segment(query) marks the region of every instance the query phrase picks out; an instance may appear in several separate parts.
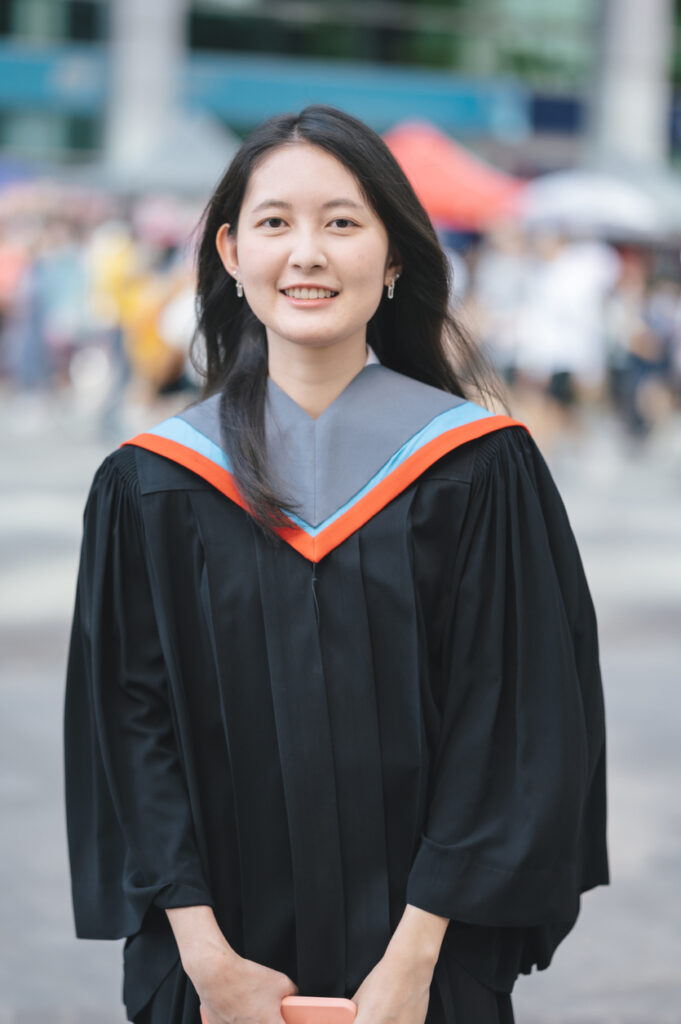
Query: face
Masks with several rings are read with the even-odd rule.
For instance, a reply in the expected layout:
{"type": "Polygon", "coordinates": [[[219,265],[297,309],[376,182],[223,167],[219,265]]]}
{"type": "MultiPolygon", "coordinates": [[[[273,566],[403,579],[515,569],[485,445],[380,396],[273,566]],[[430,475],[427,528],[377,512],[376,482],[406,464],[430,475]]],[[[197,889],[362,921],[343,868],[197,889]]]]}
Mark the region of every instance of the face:
{"type": "Polygon", "coordinates": [[[267,155],[251,175],[240,212],[237,230],[233,235],[226,224],[221,227],[216,240],[221,259],[229,273],[242,282],[246,299],[255,315],[266,327],[269,346],[282,342],[322,348],[347,340],[365,340],[366,324],[379,306],[384,287],[399,273],[399,266],[389,258],[389,243],[385,227],[366,201],[353,175],[331,154],[306,142],[279,147],[267,155]]]}

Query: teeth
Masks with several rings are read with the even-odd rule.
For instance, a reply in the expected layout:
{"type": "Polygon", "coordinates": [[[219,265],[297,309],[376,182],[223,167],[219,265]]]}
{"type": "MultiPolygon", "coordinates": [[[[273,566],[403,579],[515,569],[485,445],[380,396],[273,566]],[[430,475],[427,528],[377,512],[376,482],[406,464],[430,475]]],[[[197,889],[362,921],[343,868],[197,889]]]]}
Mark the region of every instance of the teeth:
{"type": "Polygon", "coordinates": [[[293,288],[283,291],[288,296],[297,299],[307,299],[330,298],[338,294],[330,290],[318,288],[293,288]]]}

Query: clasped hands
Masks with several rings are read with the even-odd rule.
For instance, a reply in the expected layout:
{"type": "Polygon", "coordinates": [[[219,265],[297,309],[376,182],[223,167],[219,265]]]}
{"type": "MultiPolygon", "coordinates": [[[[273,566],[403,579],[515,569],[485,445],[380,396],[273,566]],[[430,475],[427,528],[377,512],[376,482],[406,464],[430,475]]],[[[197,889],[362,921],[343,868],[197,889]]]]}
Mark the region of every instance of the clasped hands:
{"type": "MultiPolygon", "coordinates": [[[[388,945],[385,954],[366,977],[352,998],[358,1008],[355,1024],[424,1024],[429,1002],[429,992],[434,969],[448,920],[407,905],[404,914],[388,945]]],[[[215,940],[194,945],[182,958],[183,965],[199,995],[207,1024],[283,1024],[280,1008],[284,996],[296,994],[297,988],[286,975],[238,956],[226,943],[215,940]]],[[[177,938],[178,932],[172,918],[178,911],[170,911],[169,916],[177,938]]]]}

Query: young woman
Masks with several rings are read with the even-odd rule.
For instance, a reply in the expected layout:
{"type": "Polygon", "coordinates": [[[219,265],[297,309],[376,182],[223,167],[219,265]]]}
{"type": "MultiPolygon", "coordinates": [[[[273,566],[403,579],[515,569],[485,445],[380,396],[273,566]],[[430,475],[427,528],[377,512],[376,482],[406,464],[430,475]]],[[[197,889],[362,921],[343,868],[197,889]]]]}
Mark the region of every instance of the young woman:
{"type": "Polygon", "coordinates": [[[200,1002],[210,1024],[281,1024],[280,1001],[285,994],[352,997],[358,1005],[357,1024],[494,1024],[512,1021],[510,991],[519,972],[545,966],[577,917],[581,892],[606,880],[603,711],[594,612],[567,515],[544,462],[524,427],[469,400],[486,385],[481,365],[448,315],[447,263],[428,219],[405,177],[377,135],[355,119],[328,107],[268,120],[244,143],[207,206],[199,255],[198,297],[208,373],[205,400],[122,446],[97,471],[87,506],[66,696],[66,787],[76,927],[82,938],[126,938],[124,996],[130,1020],[150,1024],[198,1024],[200,1002]]]}

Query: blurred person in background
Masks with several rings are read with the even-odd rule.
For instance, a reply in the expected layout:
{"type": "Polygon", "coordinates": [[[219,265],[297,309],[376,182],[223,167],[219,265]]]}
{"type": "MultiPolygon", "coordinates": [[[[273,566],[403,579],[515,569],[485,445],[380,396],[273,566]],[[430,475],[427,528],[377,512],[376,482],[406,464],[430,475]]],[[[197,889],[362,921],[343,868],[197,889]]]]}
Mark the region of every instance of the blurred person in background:
{"type": "Polygon", "coordinates": [[[542,450],[549,454],[566,438],[574,441],[581,433],[583,404],[597,400],[602,396],[606,371],[606,339],[604,317],[606,298],[617,276],[618,258],[614,249],[604,243],[593,241],[571,241],[554,232],[541,232],[534,237],[529,277],[517,323],[518,339],[516,358],[515,397],[523,414],[532,424],[542,450]]]}
{"type": "Polygon", "coordinates": [[[531,266],[524,238],[519,228],[511,224],[501,224],[487,235],[475,256],[472,289],[472,312],[478,327],[477,332],[483,348],[508,385],[514,385],[517,366],[519,339],[519,319],[531,281],[531,266]]]}
{"type": "Polygon", "coordinates": [[[90,289],[93,338],[103,338],[109,360],[109,380],[100,414],[102,429],[114,435],[119,432],[121,407],[131,375],[129,358],[125,340],[125,324],[130,304],[129,295],[134,282],[141,271],[142,255],[127,219],[118,218],[104,220],[92,233],[88,244],[87,257],[90,274],[90,289]]]}
{"type": "Polygon", "coordinates": [[[39,264],[43,302],[44,330],[47,348],[49,353],[54,385],[61,389],[68,383],[68,367],[72,355],[82,344],[88,329],[87,315],[89,282],[80,229],[75,222],[54,217],[45,224],[45,245],[39,264]]]}
{"type": "Polygon", "coordinates": [[[673,338],[670,377],[670,387],[676,409],[681,408],[681,298],[677,307],[675,319],[675,326],[673,338]]]}
{"type": "Polygon", "coordinates": [[[27,261],[27,250],[21,239],[17,225],[8,220],[0,219],[0,374],[9,377],[12,369],[8,349],[8,337],[7,326],[10,321],[15,302],[27,261]]]}
{"type": "Polygon", "coordinates": [[[26,260],[22,269],[10,316],[6,325],[6,341],[9,356],[8,361],[18,391],[27,396],[41,400],[51,384],[53,376],[53,365],[48,342],[48,314],[51,297],[50,290],[49,257],[51,240],[48,225],[38,224],[33,230],[26,248],[26,260]]]}
{"type": "Polygon", "coordinates": [[[92,307],[94,315],[94,335],[103,334],[108,340],[111,365],[111,380],[101,414],[103,426],[111,433],[120,433],[120,418],[123,400],[132,390],[134,399],[145,404],[153,402],[158,396],[173,390],[193,386],[186,371],[189,349],[195,326],[195,315],[188,319],[185,308],[182,326],[177,321],[178,306],[166,313],[180,294],[195,290],[195,281],[188,254],[182,252],[175,238],[155,236],[148,231],[142,234],[143,225],[135,222],[134,212],[129,220],[107,221],[94,232],[89,246],[88,261],[91,268],[92,307]]]}
{"type": "Polygon", "coordinates": [[[668,418],[673,406],[673,370],[675,351],[677,342],[678,314],[681,292],[680,282],[660,276],[651,282],[644,300],[642,316],[646,331],[640,336],[638,350],[630,352],[629,370],[632,380],[630,385],[633,414],[630,425],[635,434],[645,434],[668,418]]]}
{"type": "Polygon", "coordinates": [[[160,321],[165,307],[181,286],[181,282],[176,280],[172,262],[174,250],[153,250],[146,248],[143,261],[126,283],[121,319],[128,357],[134,377],[147,401],[176,385],[183,373],[188,347],[183,351],[167,343],[161,332],[160,321]]]}
{"type": "MultiPolygon", "coordinates": [[[[188,356],[193,338],[196,352],[201,344],[196,315],[196,279],[190,259],[192,253],[187,249],[179,261],[173,275],[172,285],[168,290],[166,298],[157,320],[158,332],[164,344],[178,354],[179,378],[166,384],[166,390],[200,388],[200,378],[188,356]]],[[[205,362],[205,356],[199,354],[198,361],[202,366],[205,362]]]]}
{"type": "Polygon", "coordinates": [[[643,329],[642,312],[648,270],[645,262],[639,254],[633,250],[623,248],[620,254],[620,268],[612,288],[606,297],[604,308],[604,322],[606,341],[606,355],[609,395],[616,411],[623,417],[627,416],[626,380],[629,350],[635,333],[643,329]]]}
{"type": "Polygon", "coordinates": [[[668,417],[674,402],[674,364],[678,333],[681,288],[678,283],[663,276],[649,282],[651,258],[632,250],[623,253],[620,273],[606,303],[606,321],[610,392],[614,405],[630,438],[639,442],[648,437],[654,428],[668,417]]]}
{"type": "Polygon", "coordinates": [[[199,1024],[200,1002],[208,1024],[281,1024],[281,998],[291,993],[354,998],[358,1024],[510,1024],[511,992],[518,973],[545,967],[577,918],[581,891],[606,882],[604,726],[595,616],[573,534],[549,470],[524,426],[473,401],[495,399],[495,382],[451,315],[447,261],[424,209],[383,141],[361,122],[329,107],[314,107],[267,121],[243,144],[206,207],[198,256],[197,295],[206,377],[204,399],[117,449],[96,472],[86,509],[65,703],[67,815],[76,929],[81,938],[125,938],[124,995],[130,1020],[144,1024],[199,1024]]]}
{"type": "Polygon", "coordinates": [[[4,341],[7,351],[6,363],[18,395],[44,400],[49,392],[62,388],[68,383],[68,368],[72,354],[82,342],[87,329],[86,312],[88,305],[88,277],[78,228],[75,223],[55,214],[28,225],[23,258],[11,262],[10,279],[14,278],[14,294],[7,298],[4,341]]]}

